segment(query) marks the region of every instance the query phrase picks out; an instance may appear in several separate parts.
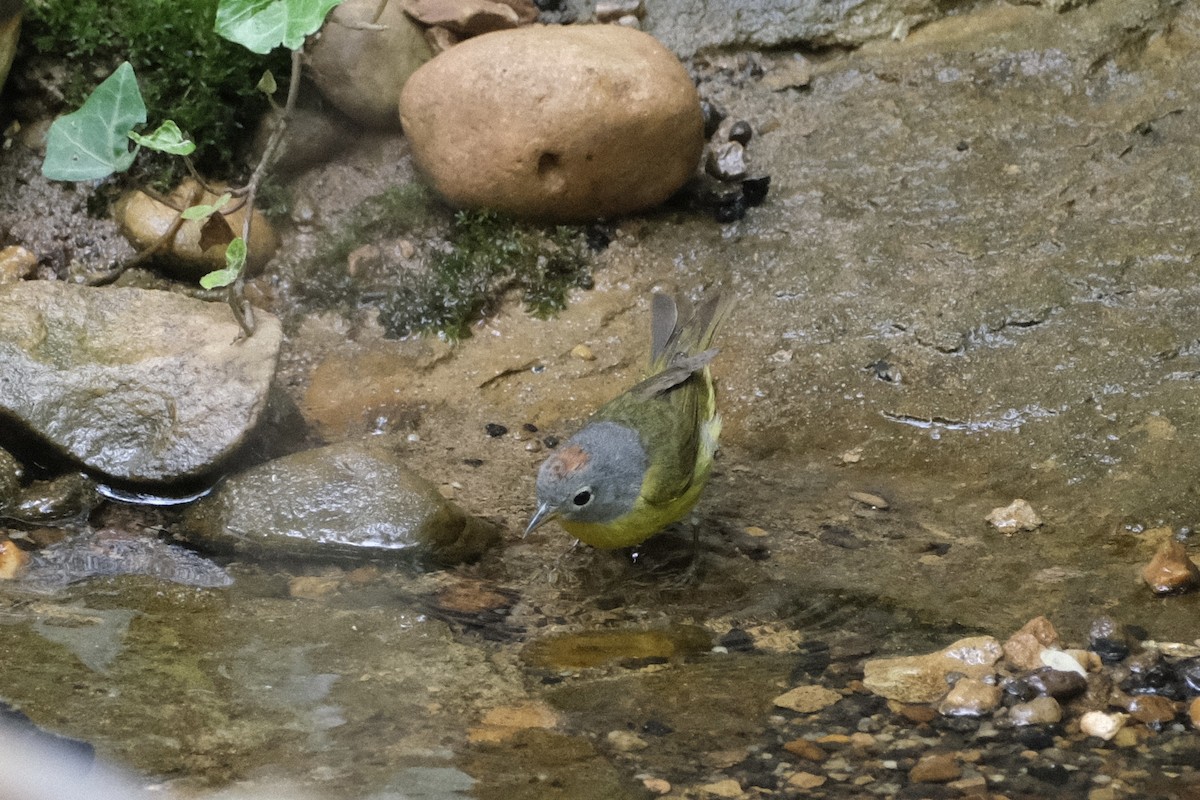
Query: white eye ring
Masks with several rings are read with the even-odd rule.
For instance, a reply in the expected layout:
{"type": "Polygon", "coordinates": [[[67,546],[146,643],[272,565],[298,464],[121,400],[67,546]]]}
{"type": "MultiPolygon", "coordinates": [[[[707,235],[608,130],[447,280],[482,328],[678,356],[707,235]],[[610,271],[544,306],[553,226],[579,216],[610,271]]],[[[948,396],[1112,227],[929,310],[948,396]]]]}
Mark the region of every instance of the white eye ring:
{"type": "Polygon", "coordinates": [[[590,487],[582,487],[574,496],[571,501],[574,506],[578,508],[582,508],[588,505],[592,501],[594,496],[590,487]]]}

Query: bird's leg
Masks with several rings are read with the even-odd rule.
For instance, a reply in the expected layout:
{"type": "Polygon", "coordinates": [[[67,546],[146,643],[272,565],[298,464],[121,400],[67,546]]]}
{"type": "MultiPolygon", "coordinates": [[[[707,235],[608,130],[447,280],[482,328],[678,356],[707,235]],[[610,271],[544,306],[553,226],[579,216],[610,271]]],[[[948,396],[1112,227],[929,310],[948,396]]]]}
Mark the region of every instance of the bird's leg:
{"type": "Polygon", "coordinates": [[[557,585],[560,573],[563,569],[568,557],[578,549],[581,543],[580,539],[572,539],[571,545],[559,555],[549,569],[547,582],[551,585],[557,585]]]}

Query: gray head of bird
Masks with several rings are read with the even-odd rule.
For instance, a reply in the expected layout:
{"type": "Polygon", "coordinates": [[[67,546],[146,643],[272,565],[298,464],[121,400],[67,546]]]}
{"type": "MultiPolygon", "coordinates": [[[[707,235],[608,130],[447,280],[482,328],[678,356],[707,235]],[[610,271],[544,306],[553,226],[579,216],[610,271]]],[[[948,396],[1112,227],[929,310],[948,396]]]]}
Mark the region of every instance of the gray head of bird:
{"type": "Polygon", "coordinates": [[[549,520],[560,517],[568,521],[598,524],[610,523],[630,512],[640,494],[647,467],[647,456],[636,431],[624,426],[608,421],[589,424],[559,447],[541,466],[537,481],[538,508],[526,528],[526,535],[549,520]]]}

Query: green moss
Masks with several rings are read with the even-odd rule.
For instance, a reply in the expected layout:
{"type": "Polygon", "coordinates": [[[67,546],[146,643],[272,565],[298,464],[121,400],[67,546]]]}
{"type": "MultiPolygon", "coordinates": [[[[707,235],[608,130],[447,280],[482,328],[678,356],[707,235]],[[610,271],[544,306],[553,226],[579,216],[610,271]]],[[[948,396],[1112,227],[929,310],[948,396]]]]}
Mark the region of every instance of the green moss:
{"type": "MultiPolygon", "coordinates": [[[[267,104],[254,87],[265,68],[286,77],[290,58],[283,48],[268,56],[259,56],[213,33],[217,0],[42,0],[28,4],[23,35],[26,48],[44,57],[65,62],[64,110],[77,108],[100,81],[126,59],[134,66],[152,126],[171,118],[197,143],[196,162],[202,172],[230,176],[244,169],[236,159],[238,144],[246,138],[267,104]]],[[[146,154],[139,158],[137,169],[167,184],[184,168],[179,159],[146,154]]]]}
{"type": "Polygon", "coordinates": [[[380,322],[388,336],[401,337],[416,333],[437,333],[455,340],[469,335],[472,324],[492,311],[501,296],[512,289],[520,292],[528,310],[536,316],[546,317],[564,308],[570,288],[591,286],[590,262],[582,229],[568,226],[544,227],[517,222],[490,212],[459,212],[450,217],[417,185],[391,190],[366,201],[353,213],[299,275],[301,300],[310,308],[339,308],[347,312],[366,305],[378,308],[380,322]],[[348,264],[352,253],[363,246],[403,237],[415,238],[419,232],[424,239],[445,238],[445,247],[430,246],[420,269],[408,264],[379,264],[373,275],[351,274],[348,264]]]}

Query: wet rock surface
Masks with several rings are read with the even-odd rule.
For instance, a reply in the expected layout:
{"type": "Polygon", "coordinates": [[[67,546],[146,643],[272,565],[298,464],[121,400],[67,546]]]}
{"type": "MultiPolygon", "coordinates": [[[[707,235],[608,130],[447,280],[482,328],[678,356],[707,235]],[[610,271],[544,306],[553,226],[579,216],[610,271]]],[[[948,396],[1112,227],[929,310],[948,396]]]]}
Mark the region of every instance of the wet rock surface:
{"type": "Polygon", "coordinates": [[[497,542],[499,535],[494,525],[467,515],[443,498],[434,486],[405,466],[395,450],[381,442],[367,443],[349,441],[284,457],[233,475],[188,511],[185,527],[187,537],[199,546],[266,559],[300,556],[316,558],[422,556],[444,565],[474,560],[497,542]]]}
{"type": "MultiPolygon", "coordinates": [[[[703,49],[735,46],[761,48],[791,44],[813,46],[854,45],[893,35],[902,35],[912,28],[943,15],[949,6],[932,2],[919,2],[899,4],[869,0],[846,5],[832,5],[815,1],[791,2],[776,0],[734,5],[715,0],[672,0],[654,4],[644,20],[644,29],[662,40],[681,56],[690,56],[703,49]]],[[[949,7],[967,4],[952,2],[949,7]]]]}
{"type": "Polygon", "coordinates": [[[260,315],[259,336],[237,342],[240,330],[225,305],[205,303],[166,292],[134,289],[96,289],[50,281],[11,284],[0,288],[0,409],[13,427],[45,439],[64,455],[93,471],[119,480],[161,482],[190,478],[211,469],[242,442],[262,412],[273,375],[281,336],[279,322],[269,315],[260,315]]]}
{"type": "Polygon", "coordinates": [[[416,161],[441,196],[457,207],[494,209],[523,218],[583,221],[626,214],[654,207],[680,188],[696,169],[703,141],[699,99],[683,65],[653,37],[621,26],[588,25],[560,27],[530,27],[478,36],[440,55],[414,74],[400,96],[400,115],[416,161]]]}

